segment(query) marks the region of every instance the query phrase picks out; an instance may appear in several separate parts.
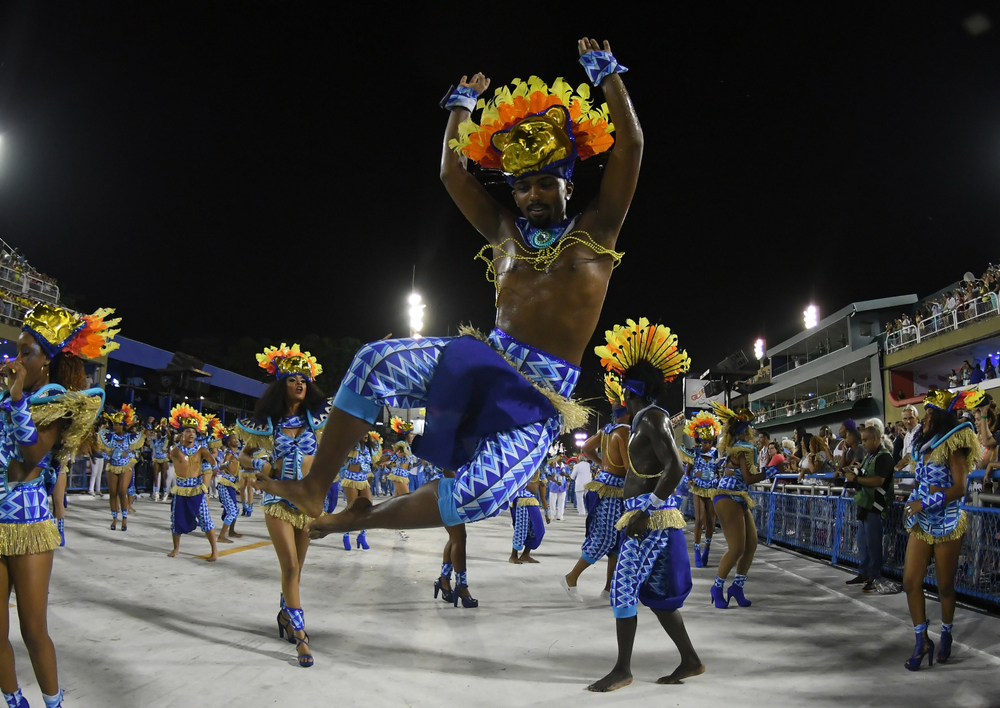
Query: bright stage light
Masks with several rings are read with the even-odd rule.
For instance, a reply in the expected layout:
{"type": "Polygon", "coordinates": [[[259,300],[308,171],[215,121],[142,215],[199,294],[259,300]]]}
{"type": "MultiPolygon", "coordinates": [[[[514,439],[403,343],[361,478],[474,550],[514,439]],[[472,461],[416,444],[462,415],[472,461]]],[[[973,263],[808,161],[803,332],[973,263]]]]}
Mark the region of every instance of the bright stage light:
{"type": "Polygon", "coordinates": [[[757,360],[763,360],[765,353],[765,342],[762,338],[758,338],[754,344],[754,354],[757,360]]]}
{"type": "Polygon", "coordinates": [[[815,328],[818,324],[819,317],[818,308],[814,305],[810,305],[803,311],[805,328],[808,329],[815,328]]]}
{"type": "Polygon", "coordinates": [[[410,306],[408,311],[411,336],[422,331],[424,324],[423,317],[425,306],[421,301],[422,299],[418,293],[414,292],[408,296],[408,302],[410,306]]]}

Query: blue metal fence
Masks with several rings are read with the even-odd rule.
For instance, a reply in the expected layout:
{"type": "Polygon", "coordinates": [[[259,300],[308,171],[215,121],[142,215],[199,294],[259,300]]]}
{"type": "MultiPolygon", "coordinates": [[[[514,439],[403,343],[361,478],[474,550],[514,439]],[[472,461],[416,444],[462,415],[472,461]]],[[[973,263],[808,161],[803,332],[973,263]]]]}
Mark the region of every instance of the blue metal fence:
{"type": "MultiPolygon", "coordinates": [[[[799,494],[751,490],[750,495],[756,503],[753,513],[760,539],[766,544],[778,544],[804,550],[828,559],[835,565],[856,565],[859,560],[856,538],[856,510],[852,497],[799,494]]],[[[962,506],[969,517],[969,526],[965,535],[956,580],[956,590],[961,594],[1000,606],[1000,509],[975,506],[962,506]]],[[[884,575],[901,579],[908,535],[903,524],[905,503],[896,501],[884,526],[884,575]]],[[[682,506],[685,515],[693,518],[693,498],[687,495],[682,506]]],[[[924,581],[936,587],[935,568],[933,562],[924,581]]]]}

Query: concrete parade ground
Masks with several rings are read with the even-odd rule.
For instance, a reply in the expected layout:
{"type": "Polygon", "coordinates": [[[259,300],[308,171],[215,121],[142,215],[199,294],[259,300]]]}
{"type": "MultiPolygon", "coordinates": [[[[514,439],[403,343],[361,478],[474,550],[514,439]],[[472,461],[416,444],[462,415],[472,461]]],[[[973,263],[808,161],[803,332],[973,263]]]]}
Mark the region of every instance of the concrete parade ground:
{"type": "MultiPolygon", "coordinates": [[[[511,530],[509,513],[468,527],[469,581],[479,609],[455,608],[431,597],[447,534],[441,529],[411,531],[407,542],[385,530],[369,531],[370,550],[345,552],[339,536],[312,543],[303,573],[302,598],[316,666],[300,669],[293,646],[277,638],[279,570],[259,506],[236,526],[244,535],[215,564],[196,557],[210,550],[202,533],[183,537],[180,556],[170,560],[169,504],[139,500],[127,533],[110,531],[107,501],[71,497],[67,518],[67,546],[56,550],[48,618],[68,707],[208,708],[274,706],[399,706],[441,708],[456,706],[838,706],[997,708],[1000,704],[1000,618],[960,607],[956,615],[952,661],[913,673],[902,668],[915,643],[904,596],[869,596],[844,586],[845,572],[780,549],[760,546],[746,589],[752,608],[716,610],[708,600],[715,569],[694,569],[694,588],[681,613],[708,672],[676,686],[655,684],[678,664],[678,654],[650,611],[640,606],[631,685],[610,694],[590,694],[584,688],[610,671],[616,656],[615,622],[607,601],[599,599],[605,576],[604,562],[581,576],[585,604],[571,602],[558,581],[578,559],[584,520],[569,508],[564,521],[551,523],[534,565],[509,565],[511,530]]],[[[11,597],[11,634],[21,686],[33,706],[43,704],[16,624],[16,598],[11,597]]],[[[928,600],[932,640],[937,640],[940,624],[939,604],[928,600]]],[[[726,547],[720,532],[713,548],[714,564],[726,547]]],[[[212,501],[213,519],[221,525],[219,501],[212,501]]]]}

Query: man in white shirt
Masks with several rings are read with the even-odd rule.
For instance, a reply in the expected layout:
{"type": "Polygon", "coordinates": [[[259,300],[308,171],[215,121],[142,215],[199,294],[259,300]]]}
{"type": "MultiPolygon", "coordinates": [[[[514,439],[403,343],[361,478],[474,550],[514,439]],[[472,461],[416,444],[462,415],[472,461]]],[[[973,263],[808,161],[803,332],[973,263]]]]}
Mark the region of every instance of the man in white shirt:
{"type": "MultiPolygon", "coordinates": [[[[906,431],[903,444],[902,457],[894,470],[912,474],[915,468],[914,457],[914,441],[921,431],[921,426],[918,421],[918,413],[916,407],[911,404],[903,408],[902,415],[903,424],[906,431]]],[[[907,492],[915,486],[915,479],[901,479],[897,484],[897,489],[901,491],[906,490],[907,492]]]]}
{"type": "Polygon", "coordinates": [[[589,461],[581,455],[578,462],[574,466],[570,477],[574,482],[574,488],[576,499],[576,506],[579,515],[586,515],[586,511],[584,501],[584,497],[586,493],[585,485],[592,481],[592,475],[589,461]]]}

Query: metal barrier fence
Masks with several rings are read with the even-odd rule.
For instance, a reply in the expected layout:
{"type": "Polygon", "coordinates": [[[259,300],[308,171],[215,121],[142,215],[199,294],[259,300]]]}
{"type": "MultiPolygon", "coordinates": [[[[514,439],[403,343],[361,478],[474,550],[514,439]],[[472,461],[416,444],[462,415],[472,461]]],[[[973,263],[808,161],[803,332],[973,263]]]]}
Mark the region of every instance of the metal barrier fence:
{"type": "MultiPolygon", "coordinates": [[[[751,490],[750,495],[756,504],[752,512],[760,539],[767,545],[777,544],[803,550],[828,559],[834,565],[856,565],[859,561],[856,539],[856,510],[852,496],[819,496],[751,490]]],[[[962,506],[969,517],[968,529],[965,535],[955,585],[958,593],[995,605],[1000,605],[1000,509],[975,506],[962,506]]],[[[884,525],[883,543],[884,559],[883,572],[887,577],[902,578],[908,534],[903,524],[905,503],[895,502],[884,525]]],[[[681,507],[686,516],[693,517],[693,498],[689,493],[681,507]]],[[[924,583],[936,587],[935,565],[931,563],[924,583]]]]}
{"type": "MultiPolygon", "coordinates": [[[[89,473],[86,458],[79,458],[68,467],[67,492],[85,492],[89,490],[89,473]]],[[[149,493],[152,489],[152,464],[142,459],[134,466],[134,479],[138,493],[149,493]]],[[[107,472],[103,471],[100,488],[103,492],[107,492],[107,472]]]]}

